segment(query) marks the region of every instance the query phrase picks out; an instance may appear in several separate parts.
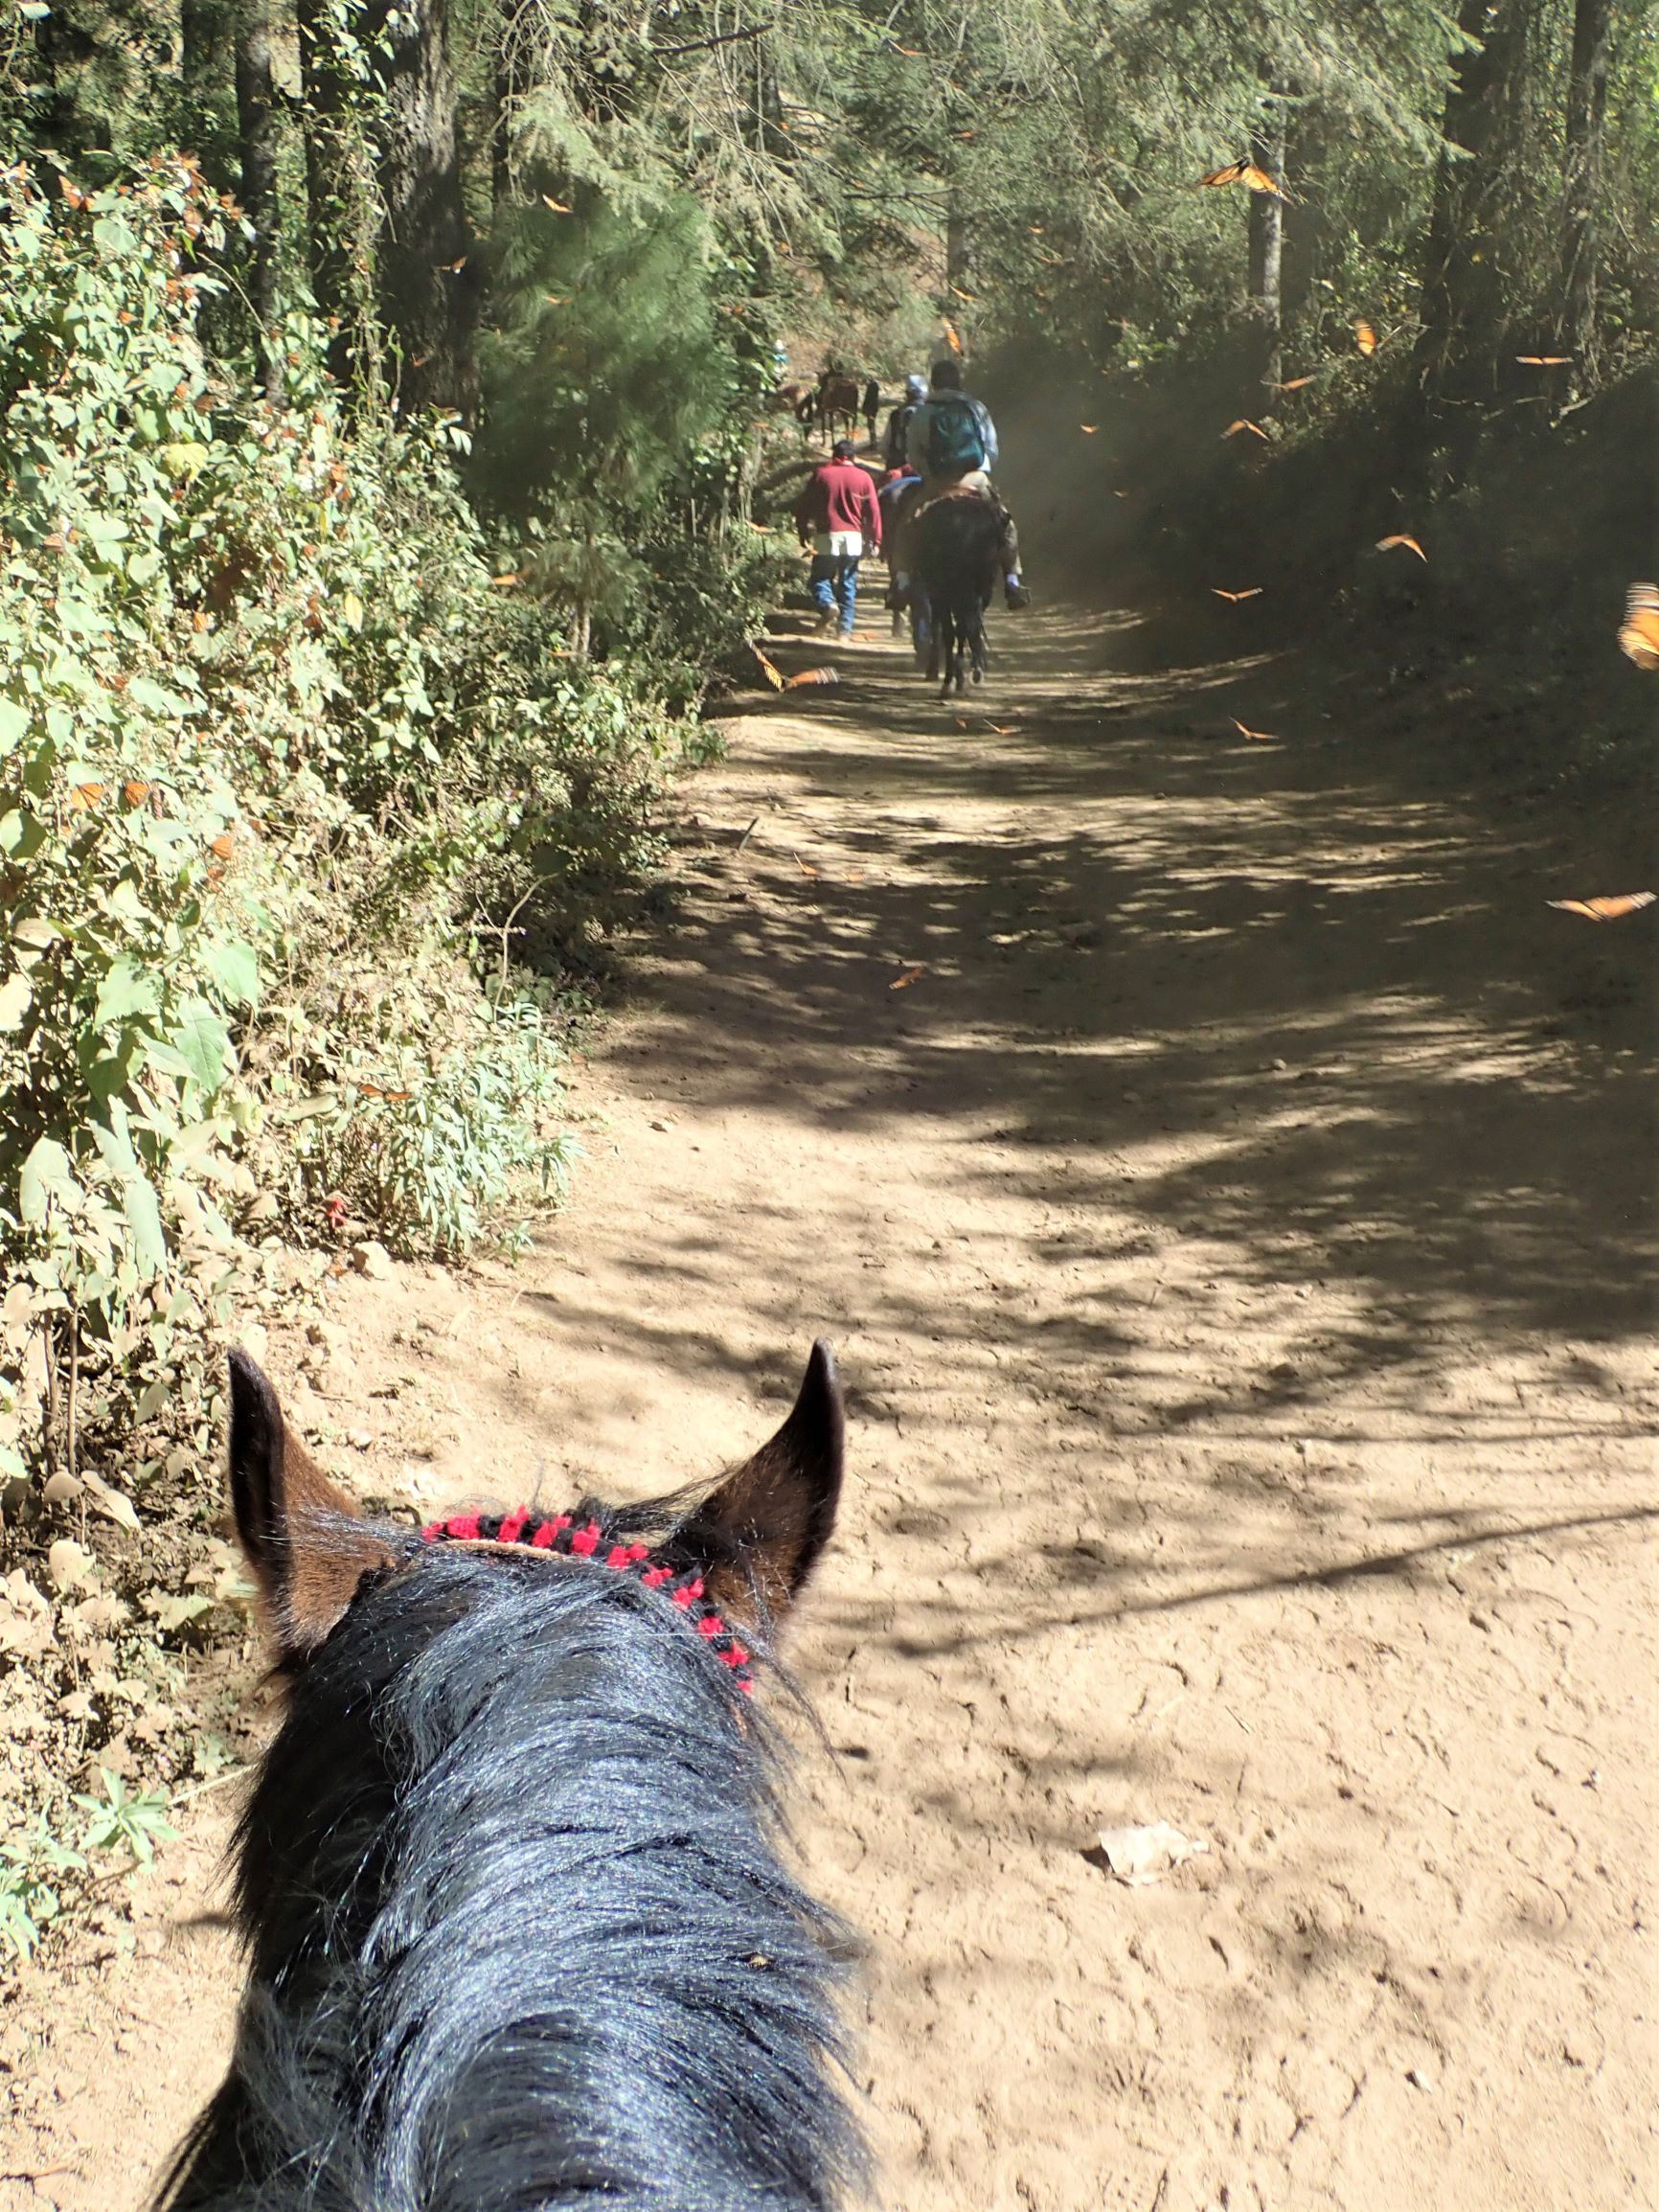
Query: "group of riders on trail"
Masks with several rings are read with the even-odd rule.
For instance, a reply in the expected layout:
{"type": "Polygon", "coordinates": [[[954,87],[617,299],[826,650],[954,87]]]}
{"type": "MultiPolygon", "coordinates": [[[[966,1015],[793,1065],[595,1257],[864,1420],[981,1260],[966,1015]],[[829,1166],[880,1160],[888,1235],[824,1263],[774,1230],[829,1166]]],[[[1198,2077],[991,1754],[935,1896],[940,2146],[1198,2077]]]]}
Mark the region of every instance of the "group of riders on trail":
{"type": "Polygon", "coordinates": [[[990,482],[999,450],[994,423],[985,404],[963,389],[960,363],[950,356],[934,363],[929,383],[915,374],[906,378],[905,398],[889,418],[884,451],[885,472],[878,491],[869,469],[857,464],[852,438],[836,440],[830,460],[814,469],[795,508],[797,536],[813,553],[809,587],[822,629],[853,632],[859,564],[863,558],[886,550],[891,582],[887,602],[896,614],[915,604],[917,532],[925,515],[944,501],[971,500],[994,519],[998,567],[1009,607],[1028,606],[1014,523],[990,482]]]}

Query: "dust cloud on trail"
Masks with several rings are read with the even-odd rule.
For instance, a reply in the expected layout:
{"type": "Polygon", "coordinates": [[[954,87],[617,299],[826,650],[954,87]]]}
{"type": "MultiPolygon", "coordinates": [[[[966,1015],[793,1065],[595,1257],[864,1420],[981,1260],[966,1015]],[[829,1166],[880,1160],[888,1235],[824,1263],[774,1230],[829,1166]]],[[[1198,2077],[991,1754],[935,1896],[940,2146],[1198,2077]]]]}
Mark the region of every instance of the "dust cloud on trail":
{"type": "MultiPolygon", "coordinates": [[[[1234,659],[1139,673],[1128,617],[1055,613],[995,624],[987,690],[941,709],[871,625],[830,691],[733,721],[730,761],[686,787],[677,913],[641,951],[634,999],[583,1079],[587,1161],[526,1266],[341,1286],[350,1356],[313,1391],[274,1357],[305,1422],[373,1432],[359,1484],[434,1507],[595,1483],[637,1494],[713,1470],[767,1431],[818,1329],[834,1338],[852,1395],[847,1516],[795,1653],[831,1749],[806,1745],[802,1847],[811,1876],[873,1938],[860,2073],[892,2207],[1426,2212],[1650,2203],[1654,1471],[1648,1435],[1647,1038],[1635,936],[1568,925],[1540,903],[1564,834],[1545,811],[1421,795],[1420,741],[1334,721],[1341,673],[1234,659]],[[1125,1888],[1094,1848],[1099,1829],[1163,1820],[1210,1848],[1162,1883],[1125,1888]]],[[[0,2188],[2,2212],[136,2202],[135,2151],[154,2156],[221,2057],[229,1968],[186,1927],[188,1892],[164,1935],[170,2083],[145,2104],[155,2037],[140,2028],[32,2142],[69,2146],[76,2173],[0,2188]]],[[[120,1960],[88,1968],[71,1995],[94,2041],[146,1984],[120,1960]]]]}

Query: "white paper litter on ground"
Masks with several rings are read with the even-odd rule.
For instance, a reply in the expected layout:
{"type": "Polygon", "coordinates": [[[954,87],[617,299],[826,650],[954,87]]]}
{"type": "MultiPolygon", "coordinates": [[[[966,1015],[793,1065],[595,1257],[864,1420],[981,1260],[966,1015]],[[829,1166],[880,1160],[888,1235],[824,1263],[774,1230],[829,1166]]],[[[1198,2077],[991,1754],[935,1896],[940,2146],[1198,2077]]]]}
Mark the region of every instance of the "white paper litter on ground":
{"type": "Polygon", "coordinates": [[[1112,1874],[1128,1886],[1144,1886],[1161,1879],[1195,1856],[1209,1852],[1210,1845],[1204,1837],[1189,1837],[1167,1822],[1159,1821],[1147,1826],[1133,1826],[1099,1831],[1098,1840],[1112,1874]]]}

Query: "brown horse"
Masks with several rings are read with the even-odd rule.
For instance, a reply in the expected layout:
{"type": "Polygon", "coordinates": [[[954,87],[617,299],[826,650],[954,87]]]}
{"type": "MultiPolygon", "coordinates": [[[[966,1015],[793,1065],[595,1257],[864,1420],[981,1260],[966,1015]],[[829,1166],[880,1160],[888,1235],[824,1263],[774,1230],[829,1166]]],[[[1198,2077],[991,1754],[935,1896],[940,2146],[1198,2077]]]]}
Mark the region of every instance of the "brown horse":
{"type": "Polygon", "coordinates": [[[814,408],[818,425],[827,435],[833,436],[838,422],[844,422],[847,436],[856,436],[862,390],[856,377],[827,368],[820,373],[814,399],[814,408]]]}

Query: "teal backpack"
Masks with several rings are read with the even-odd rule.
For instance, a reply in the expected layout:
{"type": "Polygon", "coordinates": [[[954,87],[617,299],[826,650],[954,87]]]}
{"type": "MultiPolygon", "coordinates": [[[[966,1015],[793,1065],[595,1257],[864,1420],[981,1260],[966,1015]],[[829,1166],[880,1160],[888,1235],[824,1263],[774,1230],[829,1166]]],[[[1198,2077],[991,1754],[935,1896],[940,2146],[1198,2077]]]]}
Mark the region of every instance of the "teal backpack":
{"type": "Polygon", "coordinates": [[[936,395],[929,402],[929,419],[924,445],[925,472],[932,477],[960,477],[986,466],[987,452],[983,435],[971,402],[965,394],[936,395]]]}

